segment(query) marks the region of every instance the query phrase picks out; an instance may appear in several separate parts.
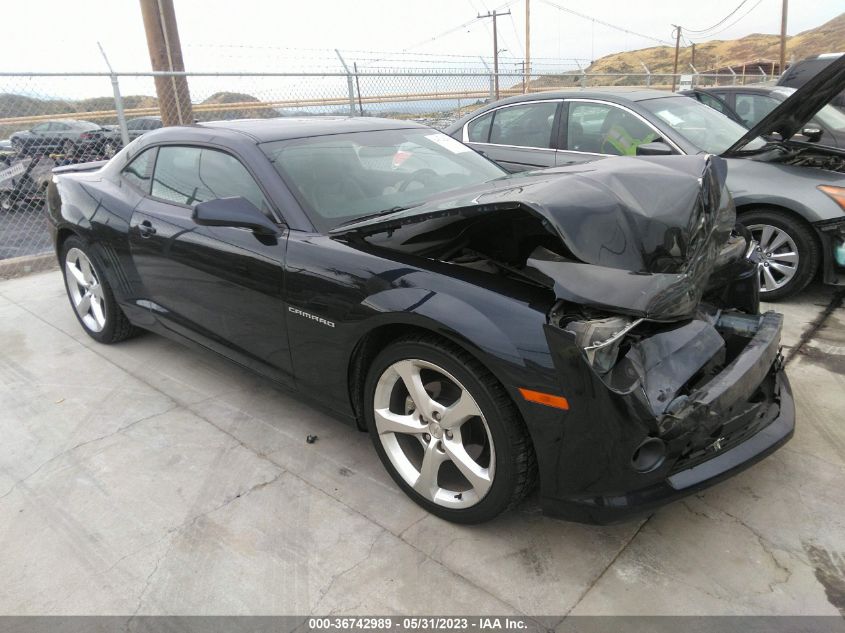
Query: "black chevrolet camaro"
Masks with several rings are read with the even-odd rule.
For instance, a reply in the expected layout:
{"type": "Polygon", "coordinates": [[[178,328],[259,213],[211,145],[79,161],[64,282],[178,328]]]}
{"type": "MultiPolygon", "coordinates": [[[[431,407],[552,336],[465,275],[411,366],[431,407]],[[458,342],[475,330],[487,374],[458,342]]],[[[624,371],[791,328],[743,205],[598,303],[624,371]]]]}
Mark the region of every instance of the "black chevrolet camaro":
{"type": "Polygon", "coordinates": [[[541,506],[548,513],[579,521],[608,522],[645,512],[736,473],[783,445],[794,432],[794,407],[779,353],[781,315],[759,312],[758,281],[748,235],[735,224],[734,204],[725,187],[725,161],[713,156],[621,158],[511,175],[450,136],[399,120],[322,118],[224,122],[156,130],[134,141],[108,162],[57,168],[47,196],[50,224],[72,307],[86,332],[100,343],[117,343],[144,328],[218,353],[291,388],[370,434],[377,453],[392,477],[413,500],[441,518],[467,523],[487,520],[520,501],[539,482],[541,506]]]}

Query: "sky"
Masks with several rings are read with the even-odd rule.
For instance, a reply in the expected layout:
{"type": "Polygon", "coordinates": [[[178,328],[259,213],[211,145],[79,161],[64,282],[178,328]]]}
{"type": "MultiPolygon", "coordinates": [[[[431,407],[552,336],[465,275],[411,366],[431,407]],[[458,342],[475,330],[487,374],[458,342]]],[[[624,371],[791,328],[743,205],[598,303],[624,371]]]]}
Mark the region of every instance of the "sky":
{"type": "MultiPolygon", "coordinates": [[[[185,64],[188,71],[251,72],[343,71],[333,49],[339,49],[350,67],[356,62],[363,71],[384,68],[431,68],[432,63],[457,68],[480,67],[479,56],[492,57],[492,21],[475,19],[478,14],[503,6],[512,13],[499,18],[498,30],[503,72],[516,71],[524,54],[525,0],[211,0],[174,0],[185,64]]],[[[17,25],[4,31],[0,71],[71,72],[107,70],[96,43],[100,41],[116,71],[149,71],[150,65],[139,3],[135,0],[4,0],[3,9],[4,23],[17,25]]],[[[534,70],[571,69],[609,53],[652,46],[672,39],[672,23],[691,31],[701,31],[719,22],[738,6],[742,0],[591,0],[531,0],[531,52],[534,70]],[[552,4],[589,15],[593,20],[562,11],[552,4]],[[605,25],[602,21],[628,30],[629,34],[605,25]]],[[[756,32],[779,33],[781,0],[745,0],[739,10],[713,33],[713,39],[730,39],[756,32]]],[[[844,11],[843,0],[792,0],[787,31],[792,34],[820,25],[844,11]]],[[[50,91],[57,95],[110,94],[110,86],[102,79],[85,81],[73,79],[31,85],[31,92],[50,91]]],[[[152,87],[138,81],[124,88],[124,94],[141,92],[152,95],[152,87]]]]}
{"type": "MultiPolygon", "coordinates": [[[[174,0],[187,70],[201,71],[232,70],[267,71],[301,70],[304,66],[340,68],[331,49],[340,48],[348,62],[357,61],[363,65],[392,64],[388,56],[365,54],[361,51],[415,53],[411,61],[426,61],[431,55],[447,61],[446,55],[488,56],[492,54],[491,20],[476,20],[463,28],[455,28],[506,2],[502,0],[174,0]]],[[[5,31],[1,71],[97,71],[106,69],[96,44],[100,40],[116,70],[145,72],[150,66],[138,0],[6,0],[3,7],[4,23],[18,25],[5,31]]],[[[671,41],[672,23],[700,31],[718,22],[737,6],[740,0],[600,0],[584,1],[554,0],[554,3],[659,40],[671,41]]],[[[531,0],[532,56],[538,60],[590,60],[612,52],[656,45],[653,40],[615,30],[595,22],[560,11],[544,0],[531,0]]],[[[749,12],[735,24],[712,39],[728,39],[756,32],[779,33],[781,0],[749,0],[725,25],[749,12]]],[[[842,0],[792,0],[788,31],[791,35],[818,25],[845,11],[842,0]]],[[[503,59],[524,56],[525,0],[516,0],[507,9],[513,14],[499,19],[499,46],[503,59]]]]}

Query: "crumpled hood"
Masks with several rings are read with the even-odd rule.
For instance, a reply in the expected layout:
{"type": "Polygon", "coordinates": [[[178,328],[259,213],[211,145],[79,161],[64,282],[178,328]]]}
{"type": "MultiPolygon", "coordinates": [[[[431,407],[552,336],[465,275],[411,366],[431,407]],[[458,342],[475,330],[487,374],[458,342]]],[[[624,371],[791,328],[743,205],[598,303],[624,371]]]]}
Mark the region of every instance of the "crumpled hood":
{"type": "Polygon", "coordinates": [[[663,157],[618,157],[571,166],[517,174],[432,198],[422,205],[384,217],[371,218],[341,226],[331,231],[334,236],[353,234],[370,235],[449,215],[471,216],[522,207],[542,217],[561,238],[576,258],[581,262],[636,272],[682,272],[700,247],[697,240],[706,233],[715,231],[714,239],[720,243],[725,241],[735,222],[735,214],[731,200],[724,186],[727,170],[725,161],[717,157],[696,155],[663,157]]]}
{"type": "Polygon", "coordinates": [[[425,204],[384,217],[370,218],[332,230],[334,237],[395,232],[404,244],[415,238],[412,225],[448,217],[468,218],[505,210],[524,209],[542,218],[550,230],[558,234],[575,259],[538,249],[525,265],[543,274],[559,298],[653,318],[674,318],[693,312],[715,267],[724,263],[719,258],[735,224],[735,208],[725,185],[727,165],[720,157],[697,155],[641,158],[619,157],[567,167],[518,174],[427,200],[425,204]]]}

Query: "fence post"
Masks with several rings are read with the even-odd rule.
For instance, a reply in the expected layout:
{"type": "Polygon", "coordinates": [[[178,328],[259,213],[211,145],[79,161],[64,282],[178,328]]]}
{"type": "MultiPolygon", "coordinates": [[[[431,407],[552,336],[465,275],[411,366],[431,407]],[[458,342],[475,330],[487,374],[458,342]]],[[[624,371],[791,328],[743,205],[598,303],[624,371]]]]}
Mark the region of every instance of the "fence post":
{"type": "Polygon", "coordinates": [[[483,57],[479,57],[479,58],[487,71],[489,75],[489,98],[491,102],[495,100],[495,87],[494,76],[489,66],[486,62],[483,57]]]}
{"type": "Polygon", "coordinates": [[[646,73],[646,86],[649,87],[651,86],[651,73],[648,67],[647,66],[644,62],[640,62],[646,73]]]}
{"type": "Polygon", "coordinates": [[[113,73],[110,76],[112,85],[116,111],[122,144],[125,147],[129,142],[129,138],[127,125],[124,111],[123,102],[119,87],[118,76],[113,73]]]}
{"type": "Polygon", "coordinates": [[[584,69],[579,62],[578,59],[574,59],[575,62],[581,74],[580,77],[580,86],[582,89],[586,87],[586,74],[584,69]]]}
{"type": "Polygon", "coordinates": [[[697,79],[699,73],[692,63],[688,64],[693,71],[692,85],[693,89],[696,85],[697,79]]]}
{"type": "Polygon", "coordinates": [[[99,48],[109,70],[111,82],[113,90],[113,94],[122,144],[124,146],[129,143],[129,138],[123,105],[122,97],[120,92],[118,78],[111,66],[104,50],[100,42],[97,42],[99,48]]]}
{"type": "Polygon", "coordinates": [[[357,96],[359,111],[359,116],[363,117],[364,115],[361,93],[358,71],[357,66],[357,62],[353,62],[353,67],[355,74],[355,82],[356,86],[357,96]]]}
{"type": "Polygon", "coordinates": [[[732,76],[732,80],[731,85],[736,85],[736,79],[737,75],[735,71],[729,66],[728,65],[728,70],[729,70],[732,76]]]}
{"type": "Polygon", "coordinates": [[[335,48],[335,51],[346,73],[350,116],[355,116],[355,98],[352,75],[339,50],[335,48]]]}

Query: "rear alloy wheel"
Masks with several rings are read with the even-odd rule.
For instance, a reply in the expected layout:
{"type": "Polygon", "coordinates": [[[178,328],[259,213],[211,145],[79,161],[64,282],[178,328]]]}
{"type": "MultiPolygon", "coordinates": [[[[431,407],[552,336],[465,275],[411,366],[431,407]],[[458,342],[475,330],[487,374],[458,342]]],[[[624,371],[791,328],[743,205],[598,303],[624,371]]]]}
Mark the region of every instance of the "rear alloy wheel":
{"type": "Polygon", "coordinates": [[[394,343],[377,357],[369,374],[366,387],[367,416],[370,433],[379,456],[392,477],[414,501],[441,518],[462,523],[473,523],[489,520],[521,499],[533,483],[533,451],[518,413],[499,383],[479,364],[459,350],[427,336],[394,343]]]}
{"type": "Polygon", "coordinates": [[[90,254],[90,246],[77,237],[70,237],[63,244],[62,253],[63,273],[68,297],[78,319],[86,333],[99,342],[106,343],[114,343],[132,336],[137,330],[128,320],[117,305],[110,287],[101,270],[94,262],[90,254]]]}
{"type": "Polygon", "coordinates": [[[818,266],[819,256],[819,248],[811,229],[789,214],[779,210],[760,209],[751,211],[741,216],[740,220],[749,230],[756,243],[760,261],[758,268],[760,283],[761,299],[765,301],[779,300],[799,292],[812,280],[818,266]]]}

